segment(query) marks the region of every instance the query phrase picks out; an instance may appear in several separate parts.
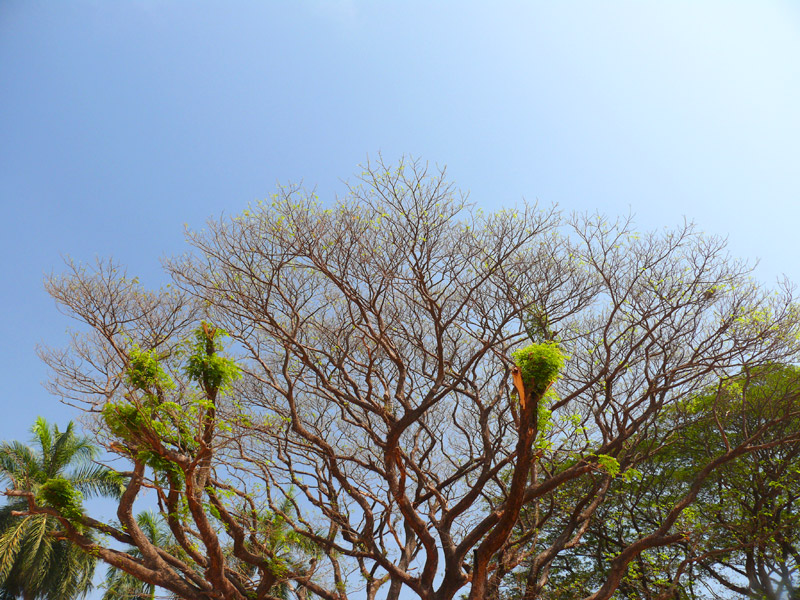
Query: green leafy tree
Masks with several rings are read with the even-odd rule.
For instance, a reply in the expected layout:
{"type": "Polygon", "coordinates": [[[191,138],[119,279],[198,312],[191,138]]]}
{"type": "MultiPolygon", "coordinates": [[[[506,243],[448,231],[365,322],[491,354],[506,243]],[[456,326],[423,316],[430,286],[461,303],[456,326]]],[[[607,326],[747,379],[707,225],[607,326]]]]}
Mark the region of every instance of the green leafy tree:
{"type": "MultiPolygon", "coordinates": [[[[721,587],[729,597],[777,600],[800,598],[800,441],[777,443],[787,434],[800,431],[800,418],[787,419],[764,435],[757,449],[717,470],[704,487],[695,506],[684,515],[683,524],[687,538],[667,575],[668,588],[693,597],[714,597],[710,590],[721,587]]],[[[673,478],[678,481],[685,480],[693,465],[701,463],[714,452],[738,443],[778,416],[791,413],[800,389],[800,369],[794,366],[766,365],[725,381],[682,408],[680,418],[686,422],[671,461],[679,466],[673,478]]]]}
{"type": "Polygon", "coordinates": [[[87,437],[77,435],[71,422],[63,432],[40,417],[33,426],[34,447],[18,442],[0,443],[0,476],[10,486],[8,503],[0,509],[0,586],[7,597],[39,598],[53,600],[81,597],[91,589],[96,557],[85,553],[67,539],[64,526],[82,518],[82,499],[97,496],[120,497],[120,479],[114,472],[93,462],[99,450],[87,437]],[[36,501],[46,508],[44,513],[26,514],[30,503],[36,501]]]}
{"type": "MultiPolygon", "coordinates": [[[[799,419],[786,419],[761,437],[758,447],[714,471],[703,483],[695,502],[684,511],[675,528],[683,537],[673,545],[643,550],[628,567],[613,598],[625,599],[699,600],[712,598],[777,600],[797,598],[800,587],[800,440],[778,443],[800,429],[799,419]]],[[[499,584],[505,598],[540,598],[574,600],[585,597],[606,578],[611,561],[633,540],[656,525],[689,490],[703,464],[736,446],[775,419],[795,411],[800,390],[800,370],[794,366],[766,365],[724,380],[665,412],[651,434],[627,448],[628,473],[614,473],[604,500],[579,542],[557,557],[547,573],[547,586],[537,585],[545,571],[540,563],[524,561],[499,584]]],[[[524,550],[535,556],[534,543],[545,547],[563,532],[569,506],[581,492],[577,489],[563,497],[561,506],[550,507],[555,517],[540,522],[535,541],[524,550]]],[[[534,515],[527,514],[520,524],[517,539],[522,541],[534,526],[534,515]]]]}

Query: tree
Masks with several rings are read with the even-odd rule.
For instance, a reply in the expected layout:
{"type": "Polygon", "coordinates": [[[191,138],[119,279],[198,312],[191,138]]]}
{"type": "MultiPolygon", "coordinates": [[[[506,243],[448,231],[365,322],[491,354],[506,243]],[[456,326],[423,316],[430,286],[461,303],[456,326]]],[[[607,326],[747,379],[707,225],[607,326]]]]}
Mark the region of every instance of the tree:
{"type": "MultiPolygon", "coordinates": [[[[79,377],[73,359],[105,376],[103,392],[108,399],[96,413],[100,437],[106,436],[107,449],[132,463],[117,510],[118,523],[104,523],[74,511],[57,513],[69,540],[116,569],[111,582],[146,593],[158,585],[180,598],[263,598],[287,585],[287,576],[306,578],[305,566],[296,564],[310,544],[295,544],[296,533],[277,534],[284,513],[276,515],[258,505],[243,491],[222,478],[231,466],[230,477],[238,478],[226,450],[241,440],[235,433],[249,417],[228,396],[230,385],[239,375],[239,368],[221,352],[224,332],[204,322],[197,323],[192,304],[179,294],[145,294],[107,263],[94,278],[77,271],[72,281],[63,280],[52,291],[70,296],[73,308],[87,311],[88,322],[98,328],[86,337],[75,336],[73,354],[51,353],[47,358],[61,365],[56,384],[70,391],[82,386],[97,394],[99,380],[79,377]],[[153,489],[175,544],[163,546],[148,523],[137,520],[132,508],[143,489],[153,489]],[[94,529],[129,547],[123,550],[97,543],[83,532],[94,529]],[[108,303],[109,312],[100,315],[94,302],[108,303]],[[147,585],[133,587],[131,577],[147,585]],[[242,525],[252,527],[245,538],[242,525]]],[[[32,505],[31,514],[53,510],[32,505]]],[[[306,581],[305,588],[317,589],[312,581],[306,581]]]]}
{"type": "MultiPolygon", "coordinates": [[[[121,570],[112,566],[108,568],[103,586],[106,590],[103,596],[103,600],[151,600],[155,599],[156,586],[140,580],[121,570]]],[[[149,511],[137,514],[137,523],[150,542],[157,547],[166,548],[169,553],[180,554],[180,548],[172,540],[169,531],[157,515],[149,511]]],[[[133,546],[125,550],[131,557],[141,559],[141,552],[137,547],[133,546]]]]}
{"type": "MultiPolygon", "coordinates": [[[[275,563],[281,570],[300,569],[301,565],[295,564],[295,557],[299,554],[313,556],[316,549],[287,526],[284,520],[278,514],[264,514],[264,530],[269,531],[271,549],[273,553],[275,563]]],[[[106,590],[102,600],[151,600],[155,597],[156,585],[146,583],[115,567],[109,567],[104,584],[106,590]]],[[[185,554],[180,546],[176,542],[160,516],[146,510],[137,516],[137,523],[152,544],[165,550],[172,555],[187,560],[185,554]]],[[[271,590],[278,598],[287,598],[291,590],[285,581],[271,590]]],[[[131,546],[126,551],[132,558],[141,559],[141,551],[137,547],[131,546]]],[[[285,502],[281,508],[284,513],[292,514],[292,507],[289,502],[285,502]]],[[[235,556],[228,559],[235,562],[235,556]]]]}
{"type": "MultiPolygon", "coordinates": [[[[698,234],[691,227],[637,236],[628,220],[611,222],[594,215],[564,219],[555,211],[529,206],[487,214],[469,207],[443,175],[413,163],[369,166],[345,199],[326,207],[298,188],[287,188],[237,218],[210,223],[206,231],[189,235],[194,254],[168,262],[172,288],[148,294],[112,262],[93,270],[71,264],[69,274],[49,280],[48,289],[64,310],[90,327],[68,350],[43,352],[54,373],[53,390],[71,402],[82,402],[98,415],[97,429],[109,449],[133,465],[118,513],[121,526],[62,516],[69,539],[123,571],[184,598],[269,598],[282,583],[297,595],[343,600],[354,590],[372,600],[382,588],[389,600],[397,600],[403,588],[426,600],[450,600],[462,592],[475,599],[499,596],[505,576],[527,561],[537,573],[528,597],[552,595],[548,580],[555,563],[579,546],[617,481],[631,479],[678,426],[666,417],[695,397],[743,372],[797,360],[800,317],[788,283],[767,291],[752,281],[748,266],[727,256],[723,241],[698,234]],[[152,546],[136,523],[129,508],[143,488],[154,488],[171,532],[187,560],[152,546]],[[281,560],[270,543],[269,513],[318,550],[281,560]],[[86,540],[78,528],[97,529],[142,551],[139,559],[86,540]],[[225,357],[220,341],[223,329],[229,336],[231,357],[225,357]]],[[[787,390],[779,413],[766,412],[757,427],[698,458],[679,493],[608,556],[603,574],[582,591],[589,600],[611,599],[640,555],[680,545],[690,533],[685,517],[718,472],[746,455],[796,442],[797,396],[787,390]]]]}
{"type": "Polygon", "coordinates": [[[52,506],[57,504],[67,513],[81,497],[104,496],[119,497],[120,480],[113,472],[92,462],[99,452],[88,438],[76,434],[71,422],[63,432],[40,417],[33,426],[35,449],[18,442],[0,444],[0,476],[12,486],[7,493],[11,500],[0,509],[0,585],[6,597],[60,599],[81,597],[91,590],[96,559],[70,543],[62,532],[58,520],[45,513],[26,514],[34,502],[52,506]]]}
{"type": "MultiPolygon", "coordinates": [[[[782,425],[764,436],[762,447],[729,463],[713,474],[695,505],[682,516],[691,532],[672,570],[666,570],[667,592],[687,587],[686,595],[692,597],[715,597],[715,588],[725,588],[725,595],[772,600],[797,597],[800,586],[797,567],[800,547],[798,503],[800,496],[800,443],[771,444],[769,440],[779,440],[788,433],[800,430],[800,420],[787,419],[782,425]]],[[[793,402],[787,403],[787,398],[794,398],[800,390],[800,371],[793,366],[766,365],[741,374],[696,399],[683,409],[684,426],[672,452],[672,461],[678,468],[673,471],[673,482],[680,482],[689,464],[706,461],[709,455],[744,438],[774,416],[791,411],[793,402]]]]}
{"type": "MultiPolygon", "coordinates": [[[[615,595],[620,598],[684,599],[719,598],[759,598],[773,600],[796,597],[798,586],[797,562],[800,527],[797,505],[800,493],[800,442],[769,444],[800,428],[797,420],[789,420],[763,438],[761,448],[726,464],[710,476],[694,504],[683,512],[679,523],[685,538],[668,548],[656,548],[641,553],[630,565],[615,595]]],[[[559,590],[558,598],[581,599],[606,576],[609,559],[626,547],[626,541],[658,523],[692,483],[699,466],[776,415],[789,410],[800,388],[800,377],[797,367],[769,365],[740,374],[662,414],[661,434],[653,433],[640,450],[646,457],[637,463],[636,477],[617,477],[579,544],[555,559],[548,588],[559,590]]],[[[520,560],[520,567],[508,574],[504,582],[507,598],[535,597],[539,573],[535,561],[520,560]]],[[[560,535],[559,523],[545,523],[540,536],[546,540],[560,535]]],[[[527,557],[537,553],[532,541],[522,548],[527,557]]]]}

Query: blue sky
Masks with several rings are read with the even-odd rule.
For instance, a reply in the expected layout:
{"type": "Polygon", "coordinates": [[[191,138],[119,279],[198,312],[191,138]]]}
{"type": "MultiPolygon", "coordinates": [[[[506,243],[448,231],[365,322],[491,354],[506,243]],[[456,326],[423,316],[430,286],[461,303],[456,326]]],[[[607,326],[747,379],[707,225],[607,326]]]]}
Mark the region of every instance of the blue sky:
{"type": "Polygon", "coordinates": [[[163,284],[159,258],[184,251],[183,226],[198,228],[210,217],[240,213],[249,202],[269,196],[277,183],[302,181],[331,198],[366,158],[380,152],[390,161],[406,153],[448,168],[449,175],[480,206],[491,210],[527,199],[559,204],[564,211],[598,211],[612,216],[634,212],[643,231],[693,220],[706,232],[728,236],[733,255],[761,261],[757,276],[770,283],[782,272],[799,282],[800,139],[800,8],[794,2],[680,1],[449,2],[321,0],[231,2],[122,0],[1,0],[0,13],[0,277],[2,408],[0,439],[23,437],[38,413],[63,423],[76,414],[47,395],[40,383],[48,375],[35,356],[36,343],[60,344],[69,324],[42,290],[43,274],[61,270],[63,254],[88,262],[99,256],[114,256],[150,286],[163,284]]]}

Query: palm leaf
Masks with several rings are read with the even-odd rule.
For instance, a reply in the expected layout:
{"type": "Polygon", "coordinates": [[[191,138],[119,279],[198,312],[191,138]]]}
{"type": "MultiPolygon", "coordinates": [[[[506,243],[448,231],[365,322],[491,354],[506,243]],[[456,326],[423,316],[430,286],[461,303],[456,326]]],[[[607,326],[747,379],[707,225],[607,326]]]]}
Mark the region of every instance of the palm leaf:
{"type": "Polygon", "coordinates": [[[0,581],[4,581],[13,568],[23,542],[22,541],[26,534],[29,522],[37,517],[32,516],[28,516],[22,518],[16,525],[5,530],[0,538],[0,581]]]}
{"type": "Polygon", "coordinates": [[[104,497],[119,498],[124,490],[124,481],[118,473],[100,465],[89,463],[79,468],[71,474],[68,478],[75,488],[82,493],[85,498],[89,498],[101,496],[104,497]]]}
{"type": "MultiPolygon", "coordinates": [[[[52,535],[62,527],[57,519],[44,515],[15,516],[13,512],[27,511],[27,502],[22,499],[12,499],[8,504],[0,508],[0,600],[22,596],[51,600],[74,599],[85,595],[92,587],[92,579],[96,564],[96,558],[85,553],[69,542],[52,535]]],[[[0,443],[0,477],[10,483],[14,489],[35,492],[52,478],[68,478],[76,489],[88,497],[102,495],[119,496],[122,482],[117,473],[91,462],[98,450],[87,437],[77,435],[71,422],[63,432],[40,417],[33,426],[34,448],[16,441],[0,443]]]]}

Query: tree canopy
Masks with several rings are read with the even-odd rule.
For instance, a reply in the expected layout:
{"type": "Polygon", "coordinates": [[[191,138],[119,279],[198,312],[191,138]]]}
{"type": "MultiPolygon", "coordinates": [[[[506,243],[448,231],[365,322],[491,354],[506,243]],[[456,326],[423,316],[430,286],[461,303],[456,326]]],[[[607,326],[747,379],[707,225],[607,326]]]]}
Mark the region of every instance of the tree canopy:
{"type": "MultiPolygon", "coordinates": [[[[184,599],[267,599],[279,594],[340,600],[352,597],[399,599],[401,592],[429,600],[519,597],[606,600],[645,585],[650,595],[680,593],[690,572],[725,579],[735,564],[717,570],[710,558],[762,552],[747,531],[787,532],[746,516],[730,499],[755,464],[777,456],[764,470],[763,492],[791,486],[797,473],[780,472],[781,452],[794,453],[800,440],[797,371],[783,366],[798,362],[800,314],[788,282],[768,290],[754,281],[748,265],[727,255],[724,240],[699,234],[691,225],[647,234],[636,233],[630,219],[611,221],[598,215],[568,216],[530,204],[489,214],[473,207],[444,176],[415,161],[392,166],[369,164],[344,199],[326,204],[299,188],[287,187],[233,219],[210,221],[206,230],[189,234],[192,252],[165,263],[173,282],[163,290],[147,291],[118,264],[102,260],[93,268],[70,262],[67,273],[48,279],[47,288],[63,311],[81,323],[68,348],[41,352],[53,372],[52,391],[94,416],[92,426],[126,482],[114,523],[95,520],[78,507],[29,495],[28,514],[55,514],[65,539],[121,571],[184,599]],[[133,505],[145,490],[153,490],[174,544],[157,545],[134,516],[133,505]],[[133,552],[94,540],[92,530],[137,550],[133,552]],[[644,568],[663,553],[658,569],[644,568]]],[[[770,553],[776,572],[786,562],[770,553]]]]}

